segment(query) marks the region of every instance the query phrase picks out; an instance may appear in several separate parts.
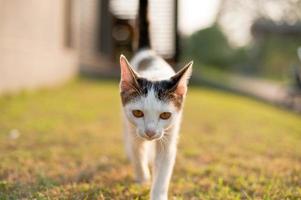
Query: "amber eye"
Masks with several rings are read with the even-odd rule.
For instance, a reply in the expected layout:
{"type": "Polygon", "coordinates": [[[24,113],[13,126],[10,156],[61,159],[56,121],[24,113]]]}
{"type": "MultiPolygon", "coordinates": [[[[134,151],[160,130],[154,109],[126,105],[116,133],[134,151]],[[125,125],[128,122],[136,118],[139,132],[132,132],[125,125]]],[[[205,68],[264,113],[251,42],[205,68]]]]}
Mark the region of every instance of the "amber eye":
{"type": "Polygon", "coordinates": [[[166,120],[170,118],[171,117],[171,113],[169,112],[164,112],[160,114],[160,118],[166,120]]]}
{"type": "Polygon", "coordinates": [[[133,110],[132,112],[135,117],[140,118],[144,116],[144,113],[140,110],[133,110]]]}

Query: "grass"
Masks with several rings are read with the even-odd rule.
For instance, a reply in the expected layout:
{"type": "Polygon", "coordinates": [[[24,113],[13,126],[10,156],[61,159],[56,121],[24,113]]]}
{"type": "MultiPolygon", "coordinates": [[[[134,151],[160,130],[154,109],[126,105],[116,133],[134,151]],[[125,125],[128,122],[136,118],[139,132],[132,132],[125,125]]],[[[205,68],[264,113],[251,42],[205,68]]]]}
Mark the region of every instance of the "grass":
{"type": "MultiPolygon", "coordinates": [[[[41,91],[25,93],[14,96],[4,96],[0,98],[0,199],[148,199],[149,187],[141,187],[134,183],[131,168],[124,154],[122,136],[120,106],[116,82],[78,79],[62,87],[41,91]]],[[[170,188],[170,198],[175,199],[301,199],[301,118],[297,115],[247,98],[205,88],[197,88],[191,87],[187,98],[177,160],[170,188]]]]}

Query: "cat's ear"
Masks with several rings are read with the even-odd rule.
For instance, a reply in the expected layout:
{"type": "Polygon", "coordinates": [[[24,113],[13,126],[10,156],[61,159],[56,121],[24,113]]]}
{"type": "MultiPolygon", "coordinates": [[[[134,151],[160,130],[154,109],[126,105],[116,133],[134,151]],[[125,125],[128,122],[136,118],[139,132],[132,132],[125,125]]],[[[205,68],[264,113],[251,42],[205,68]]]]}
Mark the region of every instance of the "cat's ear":
{"type": "Polygon", "coordinates": [[[174,85],[173,86],[172,92],[173,92],[179,95],[185,95],[187,91],[188,83],[188,82],[190,78],[192,73],[192,69],[193,61],[191,61],[180,70],[173,76],[171,77],[171,81],[172,81],[174,85]]]}
{"type": "Polygon", "coordinates": [[[126,90],[133,89],[138,87],[138,83],[137,80],[139,76],[138,75],[132,68],[128,61],[124,55],[121,55],[120,58],[121,77],[120,86],[121,90],[126,90]]]}

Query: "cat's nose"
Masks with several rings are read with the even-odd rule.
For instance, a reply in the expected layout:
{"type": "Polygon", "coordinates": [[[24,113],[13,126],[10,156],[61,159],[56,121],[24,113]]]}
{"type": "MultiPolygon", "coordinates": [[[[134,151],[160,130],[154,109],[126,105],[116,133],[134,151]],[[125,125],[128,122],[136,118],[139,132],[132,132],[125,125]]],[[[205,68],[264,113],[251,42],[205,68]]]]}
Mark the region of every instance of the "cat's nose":
{"type": "Polygon", "coordinates": [[[155,131],[151,130],[146,130],[145,133],[149,138],[151,138],[157,133],[155,131]]]}

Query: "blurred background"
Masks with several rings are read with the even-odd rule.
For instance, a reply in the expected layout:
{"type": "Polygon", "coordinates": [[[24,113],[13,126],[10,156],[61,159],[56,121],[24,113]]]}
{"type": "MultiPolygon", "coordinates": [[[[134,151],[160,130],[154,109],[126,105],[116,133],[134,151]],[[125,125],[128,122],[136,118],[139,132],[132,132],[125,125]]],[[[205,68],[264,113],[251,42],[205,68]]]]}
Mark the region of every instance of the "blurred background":
{"type": "MultiPolygon", "coordinates": [[[[151,38],[153,49],[177,70],[190,60],[194,60],[193,74],[185,106],[178,154],[170,190],[171,199],[301,199],[301,117],[301,0],[149,0],[149,13],[151,38]]],[[[118,86],[120,72],[118,58],[122,52],[130,59],[133,54],[136,40],[136,21],[138,0],[0,0],[0,199],[148,199],[149,188],[135,185],[132,168],[126,158],[123,147],[121,108],[118,86]]]]}
{"type": "MultiPolygon", "coordinates": [[[[301,0],[248,0],[244,1],[232,0],[213,0],[209,1],[183,0],[167,0],[163,2],[156,0],[150,0],[151,39],[153,48],[176,68],[181,64],[189,60],[195,60],[194,81],[220,88],[250,95],[276,103],[283,104],[296,110],[300,110],[298,95],[300,90],[300,59],[296,53],[301,44],[301,0]]],[[[96,77],[118,77],[119,73],[117,59],[122,52],[130,57],[133,52],[135,41],[135,19],[137,12],[138,0],[97,0],[81,1],[77,0],[45,1],[31,0],[27,2],[1,0],[0,25],[0,92],[3,93],[59,84],[79,73],[96,77]]]]}

